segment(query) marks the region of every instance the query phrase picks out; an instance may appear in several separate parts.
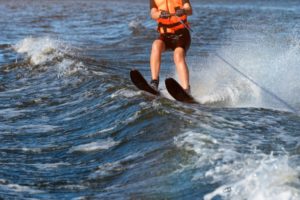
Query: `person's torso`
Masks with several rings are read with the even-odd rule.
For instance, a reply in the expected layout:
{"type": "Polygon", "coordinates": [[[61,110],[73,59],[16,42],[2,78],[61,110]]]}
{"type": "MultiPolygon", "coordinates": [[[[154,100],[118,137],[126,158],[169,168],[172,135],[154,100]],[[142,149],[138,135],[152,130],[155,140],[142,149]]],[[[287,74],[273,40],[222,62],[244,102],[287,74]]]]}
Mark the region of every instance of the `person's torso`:
{"type": "Polygon", "coordinates": [[[179,17],[175,15],[177,9],[183,9],[184,0],[154,0],[155,5],[156,5],[158,10],[164,11],[168,11],[171,15],[172,16],[166,19],[160,18],[157,20],[158,24],[158,32],[162,33],[174,33],[179,30],[185,28],[185,25],[182,23],[188,24],[187,21],[187,16],[185,15],[179,17]]]}

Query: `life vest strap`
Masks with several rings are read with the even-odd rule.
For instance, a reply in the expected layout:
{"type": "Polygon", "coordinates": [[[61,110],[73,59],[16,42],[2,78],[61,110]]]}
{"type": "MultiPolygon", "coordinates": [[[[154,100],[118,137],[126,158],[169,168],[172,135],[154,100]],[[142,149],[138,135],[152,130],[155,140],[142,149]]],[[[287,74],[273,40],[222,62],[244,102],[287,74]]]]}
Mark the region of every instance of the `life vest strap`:
{"type": "MultiPolygon", "coordinates": [[[[174,23],[170,24],[164,24],[160,22],[159,24],[158,22],[159,29],[160,27],[167,28],[172,28],[182,24],[181,22],[174,23]]],[[[182,20],[183,23],[187,23],[187,20],[182,20]]]]}
{"type": "Polygon", "coordinates": [[[176,29],[173,28],[177,27],[182,26],[182,23],[187,24],[187,20],[185,19],[186,20],[182,20],[182,22],[178,22],[170,24],[164,24],[160,22],[159,21],[157,29],[161,34],[170,33],[174,33],[176,29]]]}

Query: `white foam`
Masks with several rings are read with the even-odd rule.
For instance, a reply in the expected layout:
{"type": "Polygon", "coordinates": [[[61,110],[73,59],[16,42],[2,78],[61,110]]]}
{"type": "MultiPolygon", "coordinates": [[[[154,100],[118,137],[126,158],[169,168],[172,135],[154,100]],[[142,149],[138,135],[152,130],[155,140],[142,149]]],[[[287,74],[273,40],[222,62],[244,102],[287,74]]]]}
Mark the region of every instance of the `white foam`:
{"type": "Polygon", "coordinates": [[[89,175],[89,179],[96,179],[103,178],[116,175],[117,174],[123,171],[124,169],[120,162],[116,161],[118,162],[108,163],[106,163],[98,167],[98,169],[93,173],[89,175]]]}
{"type": "MultiPolygon", "coordinates": [[[[204,165],[208,162],[210,162],[214,160],[216,160],[222,157],[222,152],[218,152],[218,141],[214,138],[206,134],[198,133],[190,131],[185,133],[174,138],[174,142],[177,147],[189,151],[195,152],[197,155],[197,160],[192,161],[194,162],[192,167],[195,167],[204,165]]],[[[188,165],[184,167],[191,167],[189,163],[188,165]]],[[[197,173],[194,178],[196,179],[197,173]]]]}
{"type": "Polygon", "coordinates": [[[231,171],[231,176],[236,179],[241,178],[236,181],[232,181],[232,183],[223,185],[211,193],[205,195],[204,200],[212,200],[215,196],[219,195],[223,197],[223,199],[237,200],[241,199],[256,200],[296,200],[300,198],[300,192],[298,187],[298,189],[292,186],[294,184],[299,184],[298,172],[288,165],[288,156],[280,157],[275,157],[271,156],[261,160],[251,160],[247,163],[240,166],[244,166],[240,170],[240,172],[248,172],[246,173],[242,173],[238,175],[236,172],[231,171]],[[249,162],[254,162],[254,165],[249,165],[249,162]]]}
{"type": "Polygon", "coordinates": [[[22,40],[15,45],[14,44],[14,49],[19,53],[25,54],[29,60],[31,65],[42,65],[48,62],[53,61],[53,68],[57,70],[57,74],[58,78],[75,74],[77,72],[85,72],[86,68],[82,62],[79,62],[70,58],[66,58],[65,55],[74,55],[73,48],[59,40],[47,37],[39,37],[35,38],[29,37],[22,40]]]}
{"type": "Polygon", "coordinates": [[[85,196],[81,196],[79,197],[75,197],[70,200],[86,200],[86,197],[85,196]]]}
{"type": "Polygon", "coordinates": [[[69,76],[76,73],[77,72],[86,70],[85,69],[85,67],[83,63],[81,62],[76,62],[72,60],[68,59],[63,59],[62,62],[61,62],[56,65],[58,73],[57,77],[58,75],[59,79],[60,77],[69,76]]]}
{"type": "Polygon", "coordinates": [[[99,71],[92,71],[90,72],[98,76],[104,76],[108,75],[108,73],[99,71]]]}
{"type": "Polygon", "coordinates": [[[131,98],[138,95],[139,93],[140,92],[136,92],[131,90],[123,89],[121,89],[117,91],[110,96],[113,98],[120,97],[120,96],[122,97],[131,98]]]}
{"type": "Polygon", "coordinates": [[[128,118],[127,118],[123,121],[121,122],[124,124],[128,124],[135,121],[140,117],[141,113],[141,111],[138,111],[134,113],[133,116],[128,116],[128,118]]]}
{"type": "Polygon", "coordinates": [[[58,187],[61,189],[76,190],[86,190],[87,188],[87,186],[79,185],[62,185],[58,187]]]}
{"type": "Polygon", "coordinates": [[[59,127],[57,126],[45,124],[30,124],[32,125],[27,125],[16,127],[19,129],[27,130],[31,130],[36,133],[36,132],[41,133],[47,133],[51,131],[53,131],[59,127]]]}
{"type": "Polygon", "coordinates": [[[7,187],[15,192],[25,192],[34,193],[32,194],[37,193],[42,193],[42,191],[40,190],[36,190],[31,188],[27,186],[23,186],[18,184],[8,184],[7,187]]]}
{"type": "Polygon", "coordinates": [[[57,168],[61,166],[67,166],[71,164],[69,163],[63,162],[60,162],[56,163],[41,163],[31,164],[35,167],[41,170],[53,169],[57,168]]]}
{"type": "Polygon", "coordinates": [[[40,153],[42,152],[42,148],[30,148],[24,147],[20,149],[25,152],[40,153]]]}
{"type": "Polygon", "coordinates": [[[193,132],[187,132],[176,137],[174,141],[177,147],[194,153],[190,160],[181,170],[188,168],[197,168],[202,169],[207,168],[207,171],[199,170],[193,177],[192,181],[203,180],[207,181],[211,184],[220,184],[220,186],[212,192],[205,195],[204,200],[211,200],[220,195],[224,199],[237,200],[241,199],[254,200],[295,200],[300,198],[300,189],[296,186],[300,184],[299,176],[300,169],[296,168],[291,165],[291,158],[287,155],[267,155],[257,149],[250,153],[241,153],[236,150],[238,146],[232,138],[227,138],[225,142],[223,137],[218,139],[206,134],[193,132]]]}
{"type": "Polygon", "coordinates": [[[61,47],[59,42],[48,37],[44,37],[38,38],[29,37],[22,40],[15,45],[14,48],[18,53],[22,53],[27,55],[30,59],[30,63],[34,65],[38,65],[46,62],[50,60],[52,60],[55,55],[54,53],[61,47]]]}
{"type": "Polygon", "coordinates": [[[68,151],[71,152],[85,152],[94,151],[105,150],[113,147],[119,144],[119,142],[117,141],[115,141],[111,138],[107,138],[109,139],[98,140],[100,141],[92,142],[87,144],[83,144],[78,146],[73,147],[68,151]]]}
{"type": "Polygon", "coordinates": [[[20,184],[14,184],[10,183],[7,181],[3,179],[0,179],[0,189],[6,191],[4,190],[10,191],[22,193],[24,192],[32,194],[43,193],[43,191],[31,188],[31,187],[19,185],[20,184]]]}
{"type": "Polygon", "coordinates": [[[98,135],[101,135],[106,134],[110,132],[111,132],[116,129],[117,126],[114,126],[110,127],[103,129],[99,131],[86,134],[87,137],[94,137],[98,135]]]}

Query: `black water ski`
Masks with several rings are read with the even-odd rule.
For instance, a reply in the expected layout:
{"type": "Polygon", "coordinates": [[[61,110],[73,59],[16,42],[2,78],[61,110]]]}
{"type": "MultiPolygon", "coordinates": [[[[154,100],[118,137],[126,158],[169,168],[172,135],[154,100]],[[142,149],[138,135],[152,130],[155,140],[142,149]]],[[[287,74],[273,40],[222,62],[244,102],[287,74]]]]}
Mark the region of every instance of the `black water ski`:
{"type": "Polygon", "coordinates": [[[180,85],[177,81],[172,78],[168,78],[165,80],[165,84],[168,91],[171,96],[175,99],[182,102],[187,103],[197,103],[199,102],[195,101],[193,97],[187,93],[185,91],[180,85]]]}
{"type": "Polygon", "coordinates": [[[131,80],[138,89],[148,92],[154,95],[159,95],[159,91],[156,90],[151,87],[139,71],[135,69],[134,69],[130,71],[130,74],[131,80]]]}

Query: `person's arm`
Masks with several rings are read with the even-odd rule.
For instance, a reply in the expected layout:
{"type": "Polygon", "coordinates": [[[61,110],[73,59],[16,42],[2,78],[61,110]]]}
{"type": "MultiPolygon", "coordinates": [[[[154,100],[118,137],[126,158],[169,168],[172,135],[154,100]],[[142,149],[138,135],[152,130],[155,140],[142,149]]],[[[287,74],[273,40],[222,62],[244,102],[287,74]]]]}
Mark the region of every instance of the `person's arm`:
{"type": "Polygon", "coordinates": [[[160,17],[160,13],[161,13],[158,9],[154,1],[155,0],[149,0],[150,6],[150,15],[152,19],[156,20],[160,17]]]}
{"type": "Polygon", "coordinates": [[[161,14],[161,10],[160,12],[157,8],[153,7],[150,12],[151,18],[155,20],[159,19],[161,14]]]}
{"type": "Polygon", "coordinates": [[[189,15],[187,16],[192,15],[192,11],[193,13],[192,8],[192,7],[189,0],[184,0],[183,8],[185,11],[186,15],[189,15]]]}

